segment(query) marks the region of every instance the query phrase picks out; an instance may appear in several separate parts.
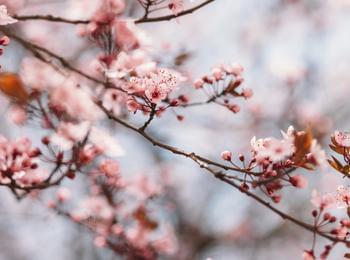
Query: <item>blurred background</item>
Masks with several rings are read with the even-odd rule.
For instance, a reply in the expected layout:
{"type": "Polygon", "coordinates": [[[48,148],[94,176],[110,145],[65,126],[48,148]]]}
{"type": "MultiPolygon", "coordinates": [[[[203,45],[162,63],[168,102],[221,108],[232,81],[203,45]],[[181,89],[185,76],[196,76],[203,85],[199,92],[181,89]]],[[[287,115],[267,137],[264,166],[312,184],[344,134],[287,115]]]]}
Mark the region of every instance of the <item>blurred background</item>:
{"type": "MultiPolygon", "coordinates": [[[[153,122],[149,130],[152,135],[167,143],[203,155],[219,162],[222,150],[231,150],[236,161],[240,152],[249,157],[250,140],[253,136],[262,137],[272,136],[280,138],[280,131],[292,125],[301,130],[310,125],[316,137],[326,150],[330,135],[335,129],[348,130],[350,112],[348,103],[350,91],[350,1],[346,0],[218,0],[191,15],[185,16],[173,21],[138,25],[148,36],[153,45],[154,58],[166,67],[174,67],[193,79],[210,72],[212,66],[237,62],[245,68],[243,86],[254,90],[254,97],[246,101],[240,101],[241,113],[235,114],[215,104],[183,109],[176,109],[176,113],[185,117],[182,123],[178,121],[174,113],[168,112],[153,122]],[[175,65],[173,61],[182,52],[189,57],[182,65],[175,65]]],[[[118,126],[109,125],[126,151],[126,156],[120,159],[123,174],[127,178],[136,179],[146,175],[162,190],[163,196],[154,202],[154,208],[160,207],[168,209],[158,214],[176,232],[175,254],[168,259],[240,259],[244,260],[263,259],[301,259],[302,251],[311,247],[312,234],[284,221],[245,196],[213,178],[190,161],[162,151],[148,144],[140,137],[118,126]]],[[[115,259],[111,253],[94,247],[89,233],[48,210],[41,203],[27,199],[19,203],[6,189],[0,189],[0,259],[56,260],[63,259],[115,259]]],[[[96,52],[89,43],[77,35],[78,29],[71,25],[33,21],[29,21],[12,28],[27,38],[35,41],[67,58],[89,72],[88,64],[96,52]]],[[[312,222],[310,200],[312,190],[334,191],[339,184],[347,185],[346,180],[333,170],[326,168],[311,172],[302,172],[309,182],[307,187],[301,190],[283,189],[283,199],[278,207],[307,222],[312,222]]],[[[7,4],[11,14],[51,14],[71,18],[89,18],[94,10],[82,9],[85,0],[10,1],[0,0],[0,4],[7,4]]],[[[29,136],[38,142],[42,136],[37,126],[17,127],[10,123],[6,115],[9,106],[6,98],[0,97],[1,124],[0,133],[8,137],[29,136]]],[[[2,69],[8,71],[18,71],[26,52],[14,42],[6,50],[1,59],[2,69]]],[[[65,181],[63,185],[71,188],[77,198],[86,191],[87,184],[82,177],[73,182],[65,181]]],[[[196,91],[188,82],[178,90],[188,95],[193,101],[205,100],[205,96],[196,91]]],[[[131,17],[142,17],[142,12],[136,1],[129,0],[127,11],[131,17]]],[[[330,255],[329,259],[341,259],[344,250],[336,249],[330,255]]],[[[145,119],[141,114],[128,118],[133,122],[141,124],[145,119]]],[[[43,197],[50,198],[56,189],[44,191],[43,197]]]]}

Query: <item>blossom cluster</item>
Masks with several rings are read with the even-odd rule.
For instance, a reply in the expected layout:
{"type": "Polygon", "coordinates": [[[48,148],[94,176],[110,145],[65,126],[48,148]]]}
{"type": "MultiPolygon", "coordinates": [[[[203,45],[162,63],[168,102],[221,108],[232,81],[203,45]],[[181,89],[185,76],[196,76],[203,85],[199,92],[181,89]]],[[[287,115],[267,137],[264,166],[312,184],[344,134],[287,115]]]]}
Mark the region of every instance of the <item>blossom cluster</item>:
{"type": "Polygon", "coordinates": [[[69,190],[65,188],[60,188],[57,192],[55,200],[48,201],[48,206],[52,209],[65,214],[73,221],[89,228],[95,235],[94,243],[96,247],[101,248],[108,247],[120,254],[130,258],[154,259],[161,255],[168,255],[175,252],[177,242],[171,228],[164,226],[166,231],[159,232],[164,223],[159,222],[148,208],[148,205],[152,203],[151,199],[161,195],[160,187],[151,181],[146,176],[132,181],[124,179],[120,172],[120,167],[117,161],[108,159],[100,162],[98,167],[91,169],[89,173],[90,174],[91,188],[89,194],[78,202],[73,208],[70,204],[74,205],[74,194],[69,190]]]}
{"type": "Polygon", "coordinates": [[[13,185],[23,187],[38,184],[45,180],[47,176],[47,172],[40,168],[39,167],[41,151],[37,148],[33,148],[31,145],[31,141],[27,138],[22,138],[15,140],[8,140],[4,137],[0,135],[0,183],[7,185],[13,185]]]}
{"type": "Polygon", "coordinates": [[[220,105],[225,107],[234,113],[238,113],[240,109],[239,105],[235,103],[232,103],[232,97],[242,97],[246,99],[251,98],[253,94],[252,90],[247,88],[239,92],[238,87],[242,84],[244,80],[243,75],[244,70],[242,66],[236,62],[231,65],[223,65],[216,67],[214,67],[209,75],[205,75],[199,79],[195,80],[194,85],[195,89],[203,89],[208,96],[208,102],[213,102],[220,105]]]}
{"type": "MultiPolygon", "coordinates": [[[[7,7],[4,5],[0,5],[0,26],[3,26],[16,23],[17,21],[17,20],[8,15],[7,7]]],[[[6,46],[10,43],[10,39],[5,35],[0,37],[0,46],[6,46]]],[[[4,49],[0,48],[0,57],[3,53],[3,50],[4,49]]]]}
{"type": "MultiPolygon", "coordinates": [[[[313,139],[310,131],[296,131],[291,125],[286,132],[282,131],[282,139],[271,137],[258,139],[254,136],[251,140],[251,149],[252,157],[248,162],[243,155],[239,155],[239,159],[245,166],[240,169],[244,170],[246,175],[250,176],[250,181],[245,178],[240,180],[242,189],[259,188],[276,203],[281,202],[281,195],[277,193],[286,186],[293,186],[299,188],[303,188],[307,185],[307,181],[305,177],[294,173],[298,168],[302,168],[311,170],[318,166],[325,165],[326,159],[325,153],[315,139],[313,139]]],[[[230,151],[225,151],[220,155],[224,160],[230,162],[234,167],[238,167],[232,160],[232,155],[230,151]]]]}

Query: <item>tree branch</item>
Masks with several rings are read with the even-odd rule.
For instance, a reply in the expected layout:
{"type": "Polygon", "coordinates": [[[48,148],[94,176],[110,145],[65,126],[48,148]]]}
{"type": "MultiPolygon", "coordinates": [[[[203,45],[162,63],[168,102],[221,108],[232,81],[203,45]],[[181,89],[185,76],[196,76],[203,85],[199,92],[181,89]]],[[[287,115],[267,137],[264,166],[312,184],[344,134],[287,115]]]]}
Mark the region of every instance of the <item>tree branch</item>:
{"type": "MultiPolygon", "coordinates": [[[[146,23],[156,22],[167,21],[186,15],[190,14],[211,3],[215,1],[216,0],[207,0],[200,4],[191,8],[178,13],[177,15],[174,14],[156,17],[148,17],[148,15],[146,15],[134,21],[136,25],[137,24],[146,23]]],[[[50,22],[55,22],[71,24],[75,25],[82,24],[87,24],[91,22],[91,20],[73,20],[71,19],[54,16],[49,14],[50,15],[14,15],[13,17],[18,20],[20,21],[35,20],[40,20],[50,22]]]]}
{"type": "MultiPolygon", "coordinates": [[[[100,104],[99,105],[100,107],[108,117],[112,120],[117,122],[127,128],[141,135],[148,141],[154,145],[178,155],[185,156],[183,157],[189,158],[199,165],[200,168],[204,168],[216,178],[226,183],[250,197],[279,216],[283,219],[287,220],[311,232],[316,233],[321,236],[329,240],[334,242],[349,243],[350,241],[338,239],[338,238],[328,235],[315,228],[311,225],[301,221],[281,211],[255,194],[251,192],[247,189],[242,189],[239,184],[228,178],[231,176],[229,176],[220,171],[210,168],[210,164],[217,166],[219,166],[218,164],[200,156],[192,152],[187,152],[179,149],[157,141],[143,131],[133,126],[127,122],[120,119],[111,114],[100,104]]],[[[237,169],[237,171],[241,172],[245,170],[240,169],[237,169]]]]}

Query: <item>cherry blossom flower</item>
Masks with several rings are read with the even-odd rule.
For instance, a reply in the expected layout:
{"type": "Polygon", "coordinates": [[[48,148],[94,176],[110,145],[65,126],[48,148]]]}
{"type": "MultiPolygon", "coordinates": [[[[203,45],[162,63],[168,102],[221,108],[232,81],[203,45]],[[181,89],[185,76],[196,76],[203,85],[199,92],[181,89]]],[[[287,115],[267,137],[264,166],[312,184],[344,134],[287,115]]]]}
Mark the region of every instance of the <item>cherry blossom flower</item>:
{"type": "Polygon", "coordinates": [[[130,79],[130,83],[128,87],[127,91],[131,93],[143,93],[147,99],[153,103],[158,103],[166,98],[170,92],[172,92],[178,83],[175,74],[168,70],[162,69],[158,69],[157,73],[151,73],[145,77],[138,77],[140,78],[133,77],[130,79]]]}
{"type": "Polygon", "coordinates": [[[310,147],[310,152],[309,156],[312,156],[312,158],[316,163],[319,166],[325,167],[325,166],[327,163],[327,159],[325,151],[324,151],[318,143],[316,139],[312,140],[311,149],[310,147]]]}
{"type": "Polygon", "coordinates": [[[139,175],[134,179],[130,182],[128,184],[126,187],[127,192],[135,196],[141,200],[144,200],[151,197],[161,193],[162,191],[162,187],[158,185],[152,179],[145,175],[139,175]]]}
{"type": "Polygon", "coordinates": [[[120,115],[122,111],[122,109],[125,105],[127,98],[127,97],[125,94],[118,90],[113,89],[109,89],[104,93],[103,98],[103,105],[106,109],[110,111],[115,115],[120,115]]]}
{"type": "Polygon", "coordinates": [[[10,111],[8,116],[10,121],[17,125],[22,125],[26,122],[27,118],[27,114],[23,107],[14,105],[16,106],[11,107],[10,111]]]}
{"type": "Polygon", "coordinates": [[[135,33],[136,28],[135,28],[134,24],[130,21],[125,21],[117,20],[114,26],[117,32],[115,41],[116,41],[119,50],[120,49],[121,49],[125,51],[129,51],[138,47],[139,43],[138,39],[135,33]]]}
{"type": "Polygon", "coordinates": [[[305,250],[302,255],[303,260],[316,260],[315,255],[314,257],[314,252],[312,251],[307,251],[305,250]]]}
{"type": "Polygon", "coordinates": [[[168,6],[169,6],[169,8],[173,13],[174,15],[178,15],[178,13],[182,12],[184,9],[184,5],[183,0],[171,0],[168,6]]]}
{"type": "Polygon", "coordinates": [[[92,127],[89,135],[89,139],[92,144],[103,153],[108,156],[111,157],[116,157],[124,155],[125,153],[124,149],[122,148],[118,142],[115,137],[113,137],[107,132],[105,130],[94,127],[92,127]]]}
{"type": "Polygon", "coordinates": [[[335,199],[333,195],[329,193],[322,194],[322,195],[320,194],[315,190],[312,191],[312,196],[311,203],[316,207],[321,209],[325,209],[330,207],[335,203],[335,199]]]}
{"type": "Polygon", "coordinates": [[[334,136],[335,140],[339,146],[346,147],[346,148],[350,147],[350,132],[345,132],[335,131],[334,136]]]}
{"type": "Polygon", "coordinates": [[[21,63],[20,74],[21,78],[26,86],[30,87],[33,90],[40,92],[53,88],[58,87],[65,82],[66,78],[61,74],[47,64],[35,58],[26,57],[21,63]]]}
{"type": "Polygon", "coordinates": [[[241,64],[235,63],[230,64],[232,65],[224,65],[222,66],[225,71],[229,74],[231,74],[237,77],[242,75],[243,71],[244,73],[244,69],[241,64]]]}
{"type": "Polygon", "coordinates": [[[110,220],[113,218],[114,214],[114,209],[111,207],[103,196],[92,196],[83,200],[79,203],[78,208],[74,210],[72,214],[72,218],[77,221],[82,221],[89,218],[92,218],[104,220],[110,220]]]}
{"type": "Polygon", "coordinates": [[[81,87],[77,87],[74,83],[74,81],[69,81],[69,83],[64,84],[59,87],[55,88],[51,95],[50,99],[53,105],[64,110],[71,116],[78,119],[83,120],[95,121],[103,117],[103,113],[92,100],[92,96],[86,90],[81,87]]]}
{"type": "Polygon", "coordinates": [[[57,191],[56,194],[57,198],[60,203],[62,203],[66,201],[71,198],[71,192],[68,188],[64,187],[60,187],[57,191]]]}
{"type": "Polygon", "coordinates": [[[102,173],[106,174],[106,176],[110,177],[119,175],[120,171],[119,163],[113,160],[105,160],[100,164],[99,168],[102,173]]]}
{"type": "Polygon", "coordinates": [[[201,79],[197,79],[196,81],[195,79],[194,86],[197,90],[198,89],[203,88],[204,84],[204,81],[201,79]]]}
{"type": "Polygon", "coordinates": [[[86,136],[90,127],[90,126],[89,122],[85,121],[78,124],[74,124],[69,122],[61,122],[57,129],[56,133],[53,134],[50,138],[50,142],[58,146],[62,149],[64,150],[68,150],[72,148],[75,143],[83,140],[86,136]]]}
{"type": "Polygon", "coordinates": [[[287,140],[279,140],[274,138],[270,138],[260,139],[256,140],[256,137],[253,137],[251,141],[251,145],[256,158],[257,162],[261,162],[265,160],[266,159],[268,159],[273,162],[278,162],[283,160],[287,158],[293,154],[295,150],[294,144],[289,139],[287,140]]]}
{"type": "Polygon", "coordinates": [[[290,181],[292,185],[298,188],[305,188],[307,186],[307,182],[308,183],[306,178],[301,175],[295,175],[290,178],[290,181]]]}
{"type": "Polygon", "coordinates": [[[49,174],[47,170],[41,167],[33,170],[28,170],[24,176],[18,179],[16,179],[16,183],[21,187],[28,187],[39,184],[45,181],[49,176],[49,174]]]}
{"type": "Polygon", "coordinates": [[[338,209],[339,208],[348,208],[350,205],[350,192],[349,187],[345,187],[342,185],[337,188],[336,200],[338,209]]]}
{"type": "Polygon", "coordinates": [[[13,180],[21,179],[28,173],[38,168],[38,164],[39,162],[38,157],[40,154],[40,150],[37,148],[31,148],[31,141],[27,138],[22,138],[12,141],[8,140],[4,137],[0,135],[0,183],[9,183],[13,180]]]}
{"type": "Polygon", "coordinates": [[[243,89],[242,93],[245,99],[251,98],[253,96],[253,92],[252,89],[243,89]]]}
{"type": "Polygon", "coordinates": [[[233,154],[229,151],[223,151],[221,154],[222,159],[227,161],[231,161],[232,155],[233,154]]]}
{"type": "Polygon", "coordinates": [[[0,25],[2,26],[15,23],[17,22],[17,20],[9,16],[7,11],[7,7],[4,5],[0,5],[0,25]]]}
{"type": "Polygon", "coordinates": [[[287,130],[287,132],[285,132],[282,130],[281,129],[281,133],[284,139],[288,140],[291,139],[294,141],[294,135],[296,132],[293,126],[289,126],[287,130]]]}
{"type": "Polygon", "coordinates": [[[118,54],[117,58],[113,60],[108,69],[103,69],[107,77],[111,79],[118,78],[122,78],[128,76],[132,72],[136,73],[139,77],[147,76],[150,73],[156,71],[156,63],[150,60],[144,51],[138,49],[131,52],[127,53],[123,51],[118,54]]]}

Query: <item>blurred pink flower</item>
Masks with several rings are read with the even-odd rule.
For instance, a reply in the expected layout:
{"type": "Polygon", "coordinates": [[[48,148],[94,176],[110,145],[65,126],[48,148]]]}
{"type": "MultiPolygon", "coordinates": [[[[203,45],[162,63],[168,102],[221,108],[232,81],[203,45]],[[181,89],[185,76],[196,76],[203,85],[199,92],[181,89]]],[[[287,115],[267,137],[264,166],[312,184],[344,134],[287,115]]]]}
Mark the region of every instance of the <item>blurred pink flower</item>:
{"type": "Polygon", "coordinates": [[[337,188],[336,200],[338,209],[339,208],[348,208],[350,205],[350,191],[348,187],[345,187],[342,185],[337,188]]]}
{"type": "Polygon", "coordinates": [[[311,203],[316,207],[321,209],[325,209],[330,207],[334,204],[335,200],[334,196],[331,194],[327,193],[322,195],[317,192],[317,190],[313,190],[312,192],[312,196],[311,203]]]}
{"type": "Polygon", "coordinates": [[[27,118],[27,114],[23,107],[17,106],[12,106],[9,112],[8,116],[11,122],[12,122],[17,125],[22,125],[26,122],[27,118]]]}
{"type": "Polygon", "coordinates": [[[116,138],[111,136],[109,133],[104,130],[94,127],[93,127],[90,132],[89,137],[90,142],[98,149],[103,153],[108,156],[111,157],[116,157],[124,155],[125,153],[124,149],[122,148],[116,138]]]}
{"type": "Polygon", "coordinates": [[[12,141],[8,140],[4,137],[0,135],[0,183],[10,183],[11,179],[15,180],[23,178],[27,173],[33,171],[38,168],[38,164],[39,162],[38,157],[40,154],[40,150],[37,148],[31,148],[31,141],[27,138],[20,138],[16,140],[12,141]]]}
{"type": "Polygon", "coordinates": [[[89,123],[85,121],[78,124],[74,124],[69,122],[61,122],[56,131],[50,138],[51,143],[52,143],[58,146],[62,149],[64,150],[68,150],[72,148],[75,143],[83,140],[86,136],[90,127],[89,123]]]}
{"type": "Polygon", "coordinates": [[[294,144],[288,139],[279,140],[275,138],[256,139],[256,137],[253,137],[251,141],[251,145],[256,158],[257,162],[261,162],[268,158],[270,160],[273,162],[278,162],[283,160],[287,158],[293,154],[295,150],[294,144]]]}
{"type": "Polygon", "coordinates": [[[168,6],[169,6],[169,9],[174,13],[172,14],[177,15],[184,10],[184,5],[183,0],[171,0],[168,6]]]}
{"type": "Polygon", "coordinates": [[[77,119],[83,120],[94,121],[99,119],[103,117],[103,113],[93,101],[91,94],[86,90],[79,86],[78,86],[72,81],[67,82],[59,87],[55,88],[52,93],[50,98],[52,103],[56,106],[63,109],[71,116],[77,119]]]}
{"type": "Polygon", "coordinates": [[[0,5],[0,25],[2,26],[15,23],[17,22],[17,20],[13,18],[8,15],[7,7],[4,5],[0,5]]]}
{"type": "Polygon", "coordinates": [[[335,140],[339,146],[346,147],[350,147],[350,132],[345,132],[335,131],[334,136],[335,140]]]}

